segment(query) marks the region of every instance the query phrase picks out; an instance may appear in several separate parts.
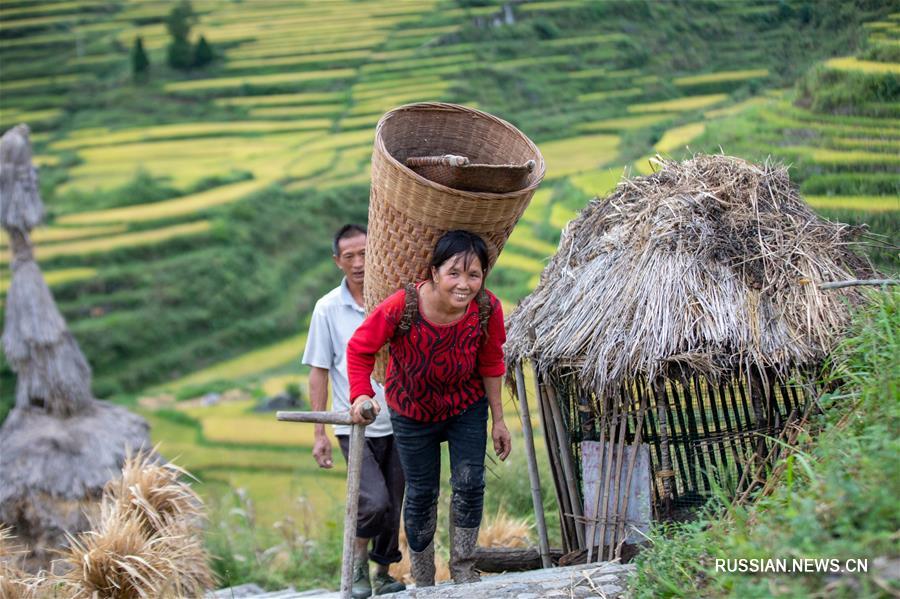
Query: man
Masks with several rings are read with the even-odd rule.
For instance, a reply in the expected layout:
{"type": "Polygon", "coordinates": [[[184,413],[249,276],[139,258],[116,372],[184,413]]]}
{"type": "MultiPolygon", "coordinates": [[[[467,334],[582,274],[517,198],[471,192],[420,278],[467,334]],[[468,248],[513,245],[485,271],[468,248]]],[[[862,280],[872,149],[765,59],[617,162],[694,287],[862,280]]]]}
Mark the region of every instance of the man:
{"type": "MultiPolygon", "coordinates": [[[[366,427],[366,436],[361,473],[357,536],[354,551],[354,578],[352,593],[353,598],[396,592],[404,590],[406,586],[389,576],[389,564],[402,560],[399,548],[399,524],[404,491],[404,479],[392,432],[390,420],[382,388],[372,381],[381,409],[376,420],[366,427]],[[377,564],[374,585],[370,578],[369,559],[377,564]]],[[[310,366],[309,393],[312,409],[318,411],[327,410],[328,381],[331,380],[333,411],[345,411],[350,409],[346,354],[347,343],[365,317],[363,293],[366,230],[359,225],[347,224],[336,232],[333,242],[333,260],[345,276],[340,285],[320,299],[314,308],[302,362],[310,366]]],[[[331,443],[322,424],[316,424],[313,456],[321,468],[333,467],[331,443]]],[[[346,460],[348,454],[350,426],[334,426],[334,432],[346,460]]]]}

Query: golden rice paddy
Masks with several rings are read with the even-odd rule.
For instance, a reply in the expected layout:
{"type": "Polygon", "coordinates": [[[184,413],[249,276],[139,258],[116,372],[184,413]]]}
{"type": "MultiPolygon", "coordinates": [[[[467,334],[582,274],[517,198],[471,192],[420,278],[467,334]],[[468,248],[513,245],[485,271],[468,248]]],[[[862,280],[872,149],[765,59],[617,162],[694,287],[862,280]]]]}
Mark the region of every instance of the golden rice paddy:
{"type": "MultiPolygon", "coordinates": [[[[87,80],[89,76],[81,74],[70,74],[26,79],[4,81],[3,86],[5,92],[25,90],[32,91],[39,88],[75,85],[87,80]]],[[[4,39],[4,46],[9,43],[4,39]]]]}
{"type": "Polygon", "coordinates": [[[202,210],[234,202],[267,186],[268,181],[251,180],[223,186],[171,200],[137,205],[107,210],[78,213],[61,217],[58,221],[61,224],[73,225],[121,222],[137,222],[170,218],[194,214],[202,210]]]}
{"type": "Polygon", "coordinates": [[[560,204],[553,204],[550,215],[549,222],[552,226],[558,229],[564,229],[568,222],[572,220],[576,215],[575,211],[568,208],[560,204]]]}
{"type": "Polygon", "coordinates": [[[616,98],[621,98],[637,96],[642,94],[644,92],[639,88],[627,88],[629,89],[602,91],[579,95],[576,100],[580,103],[594,102],[616,98]]]}
{"type": "MultiPolygon", "coordinates": [[[[556,246],[552,244],[537,238],[532,235],[529,227],[525,226],[518,226],[513,231],[504,247],[513,249],[526,250],[537,253],[544,256],[552,256],[556,251],[556,246]]],[[[506,254],[501,253],[501,258],[506,254]]]]}
{"type": "Polygon", "coordinates": [[[234,380],[262,373],[297,362],[302,354],[306,341],[305,333],[247,353],[233,359],[224,361],[171,382],[166,383],[156,390],[175,391],[185,387],[200,385],[220,380],[234,380]]]}
{"type": "Polygon", "coordinates": [[[607,169],[594,171],[571,176],[570,179],[571,183],[580,189],[591,195],[598,196],[604,196],[613,191],[618,183],[624,175],[624,169],[620,166],[607,169]]]}
{"type": "Polygon", "coordinates": [[[705,122],[687,124],[667,130],[659,141],[654,145],[654,149],[658,152],[663,153],[669,153],[678,150],[683,150],[686,145],[703,134],[706,127],[705,122]]]}
{"type": "Polygon", "coordinates": [[[724,101],[728,98],[728,94],[709,94],[705,95],[692,96],[665,101],[637,104],[628,106],[628,112],[633,113],[672,112],[679,112],[706,108],[724,101]]]}
{"type": "MultiPolygon", "coordinates": [[[[61,227],[42,227],[33,231],[30,236],[32,241],[39,244],[102,236],[120,233],[124,231],[126,227],[123,225],[114,225],[110,226],[61,227]]],[[[0,246],[7,246],[7,241],[5,235],[0,235],[0,246]]]]}
{"type": "MultiPolygon", "coordinates": [[[[202,234],[210,230],[210,221],[197,221],[146,231],[128,233],[99,238],[40,246],[36,248],[35,253],[38,260],[45,260],[60,256],[75,256],[109,252],[117,249],[158,244],[174,238],[202,234]]],[[[4,254],[0,256],[0,262],[5,262],[9,259],[4,254]]]]}
{"type": "Polygon", "coordinates": [[[616,156],[620,139],[617,135],[595,134],[548,142],[541,144],[541,151],[547,165],[547,178],[550,179],[596,169],[612,161],[616,156]]]}
{"type": "Polygon", "coordinates": [[[164,88],[166,92],[180,92],[203,91],[233,88],[247,86],[268,86],[326,80],[335,80],[351,78],[356,74],[355,69],[340,69],[322,70],[266,75],[252,75],[241,77],[224,77],[165,83],[164,88]]]}
{"type": "Polygon", "coordinates": [[[738,114],[750,108],[771,102],[771,99],[761,96],[755,96],[743,101],[729,106],[704,112],[704,116],[708,119],[713,119],[731,116],[738,114]]]}
{"type": "Polygon", "coordinates": [[[245,106],[249,107],[286,105],[291,106],[306,104],[331,104],[342,102],[347,95],[343,92],[305,92],[303,93],[281,94],[219,98],[214,101],[216,105],[227,106],[245,106]]]}
{"type": "MultiPolygon", "coordinates": [[[[94,135],[63,140],[50,144],[53,150],[78,150],[98,146],[107,146],[139,142],[148,142],[184,138],[189,142],[199,141],[195,138],[244,134],[273,133],[292,131],[324,130],[330,127],[330,119],[300,119],[292,121],[238,121],[181,123],[102,132],[98,132],[94,135]]],[[[116,148],[114,153],[119,154],[121,148],[116,148]]],[[[152,148],[147,147],[148,153],[152,154],[152,148]]]]}
{"type": "Polygon", "coordinates": [[[822,148],[794,147],[791,149],[798,150],[808,156],[817,163],[843,165],[864,164],[900,164],[900,155],[896,154],[888,154],[875,152],[834,150],[822,148]]]}
{"type": "Polygon", "coordinates": [[[545,265],[542,261],[524,256],[507,249],[500,254],[496,266],[499,268],[507,268],[519,270],[532,274],[540,273],[543,269],[545,265]]]}
{"type": "Polygon", "coordinates": [[[302,54],[293,56],[254,58],[230,61],[224,66],[229,70],[268,68],[279,66],[294,66],[306,64],[333,63],[362,60],[369,56],[370,50],[354,50],[350,51],[310,54],[302,54]]]}
{"type": "Polygon", "coordinates": [[[896,196],[828,196],[814,195],[812,196],[805,196],[805,200],[812,206],[816,208],[845,209],[856,210],[870,212],[885,212],[900,211],[900,197],[896,196]]]}
{"type": "Polygon", "coordinates": [[[742,81],[767,77],[769,73],[768,69],[751,69],[747,70],[743,70],[721,71],[712,73],[681,77],[674,78],[673,82],[676,86],[683,87],[694,86],[715,83],[722,83],[742,81]]]}
{"type": "MultiPolygon", "coordinates": [[[[269,106],[250,109],[251,116],[256,117],[274,118],[281,117],[285,118],[308,117],[332,117],[343,111],[342,107],[331,105],[303,105],[299,106],[269,106]]],[[[321,123],[321,118],[316,120],[321,123]]]]}
{"type": "Polygon", "coordinates": [[[586,133],[591,132],[607,131],[609,132],[624,131],[649,127],[665,120],[672,118],[672,114],[665,113],[661,114],[650,114],[635,116],[606,119],[598,121],[593,121],[582,123],[577,126],[578,130],[586,133]]]}
{"type": "Polygon", "coordinates": [[[842,57],[831,59],[825,62],[826,66],[832,69],[846,71],[856,71],[871,74],[889,74],[900,75],[900,63],[868,61],[858,59],[855,57],[842,57]]]}

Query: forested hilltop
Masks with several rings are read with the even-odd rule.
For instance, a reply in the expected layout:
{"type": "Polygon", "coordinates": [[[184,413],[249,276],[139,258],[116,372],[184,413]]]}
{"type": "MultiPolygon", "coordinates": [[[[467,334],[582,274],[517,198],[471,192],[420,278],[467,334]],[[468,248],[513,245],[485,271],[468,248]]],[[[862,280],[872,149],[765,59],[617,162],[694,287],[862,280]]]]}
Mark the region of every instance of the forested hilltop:
{"type": "MultiPolygon", "coordinates": [[[[689,1],[366,1],[303,2],[270,0],[175,3],[133,0],[1,1],[0,6],[0,124],[4,129],[23,121],[30,125],[48,219],[36,236],[38,261],[74,334],[94,370],[96,396],[125,399],[163,384],[184,398],[249,380],[264,385],[295,375],[307,319],[315,300],[340,280],[330,258],[330,234],[340,223],[367,218],[368,169],[374,126],[383,111],[410,101],[441,100],[473,105],[509,120],[538,142],[548,162],[547,178],[506,249],[490,284],[509,305],[526,295],[559,239],[560,229],[591,196],[610,191],[626,168],[647,173],[647,157],[658,151],[680,157],[690,151],[724,152],[759,161],[769,156],[792,164],[791,176],[811,203],[827,217],[870,224],[870,230],[897,243],[900,184],[900,2],[879,0],[689,1]]],[[[896,250],[875,248],[872,259],[885,271],[898,271],[896,250]]],[[[1,419],[13,399],[14,377],[3,362],[1,419]]]]}

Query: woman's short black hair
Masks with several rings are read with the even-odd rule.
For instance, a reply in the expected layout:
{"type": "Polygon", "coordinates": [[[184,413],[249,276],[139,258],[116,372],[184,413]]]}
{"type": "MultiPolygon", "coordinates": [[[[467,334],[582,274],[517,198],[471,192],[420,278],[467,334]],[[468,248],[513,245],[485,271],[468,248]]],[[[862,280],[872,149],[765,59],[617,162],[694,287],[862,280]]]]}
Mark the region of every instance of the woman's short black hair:
{"type": "Polygon", "coordinates": [[[482,272],[486,274],[489,262],[488,250],[485,242],[480,236],[465,230],[451,230],[443,235],[436,243],[430,264],[431,267],[438,269],[448,260],[460,254],[464,256],[463,268],[467,270],[473,257],[477,257],[481,264],[482,272]]]}

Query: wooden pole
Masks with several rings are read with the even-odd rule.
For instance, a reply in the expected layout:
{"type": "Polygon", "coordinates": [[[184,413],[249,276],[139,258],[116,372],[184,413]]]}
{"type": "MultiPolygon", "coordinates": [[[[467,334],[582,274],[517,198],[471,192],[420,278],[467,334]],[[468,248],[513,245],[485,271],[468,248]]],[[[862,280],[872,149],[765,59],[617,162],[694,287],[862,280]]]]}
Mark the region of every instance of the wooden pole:
{"type": "MultiPolygon", "coordinates": [[[[366,424],[354,424],[349,412],[317,412],[277,411],[276,418],[281,421],[352,425],[350,438],[348,458],[347,493],[346,498],[341,577],[341,599],[350,599],[353,576],[353,554],[355,545],[361,468],[366,424]]],[[[371,401],[366,401],[362,407],[362,415],[371,421],[376,417],[371,401]]]]}
{"type": "Polygon", "coordinates": [[[612,406],[611,416],[605,420],[605,429],[609,431],[609,451],[605,451],[600,466],[600,471],[603,475],[602,485],[598,486],[598,501],[597,518],[601,524],[598,545],[598,558],[602,561],[606,542],[606,533],[608,521],[608,498],[610,490],[610,482],[613,466],[613,449],[615,445],[615,433],[618,414],[618,401],[614,398],[605,397],[604,401],[608,411],[610,402],[612,406]],[[602,493],[602,501],[600,498],[602,493]]]}
{"type": "Polygon", "coordinates": [[[615,456],[615,471],[612,479],[614,483],[611,492],[613,492],[613,502],[611,511],[614,519],[610,528],[611,540],[608,553],[610,562],[614,559],[614,554],[617,541],[618,507],[620,494],[622,490],[620,485],[622,466],[623,464],[629,402],[626,401],[627,394],[623,391],[619,399],[621,403],[619,416],[620,420],[619,434],[617,448],[617,452],[615,456]]]}
{"type": "Polygon", "coordinates": [[[516,385],[520,408],[520,413],[525,444],[527,462],[531,487],[532,498],[535,515],[535,522],[539,537],[539,548],[542,567],[547,568],[552,566],[541,490],[539,474],[535,452],[533,432],[530,417],[526,388],[521,363],[517,363],[515,369],[516,385]]]}
{"type": "Polygon", "coordinates": [[[544,387],[557,432],[557,439],[560,451],[560,457],[570,497],[575,534],[581,550],[585,548],[585,543],[583,524],[583,511],[576,485],[577,480],[571,458],[571,445],[568,441],[568,436],[564,429],[562,419],[555,392],[551,384],[545,382],[544,387]]]}
{"type": "Polygon", "coordinates": [[[675,475],[670,453],[667,408],[666,404],[668,400],[665,391],[665,383],[662,379],[658,379],[652,383],[652,389],[656,403],[657,415],[659,423],[660,447],[660,463],[662,471],[657,473],[663,483],[663,492],[665,496],[664,505],[666,512],[666,516],[670,515],[677,492],[677,484],[674,480],[675,475]]]}
{"type": "Polygon", "coordinates": [[[640,403],[636,428],[632,443],[632,452],[629,459],[626,471],[626,478],[624,488],[624,500],[620,511],[621,517],[618,523],[618,531],[617,536],[621,538],[620,543],[616,546],[615,553],[615,557],[621,557],[621,545],[627,537],[626,523],[628,506],[636,458],[641,445],[642,435],[642,429],[645,412],[647,408],[647,399],[644,394],[640,394],[640,403]]]}
{"type": "Polygon", "coordinates": [[[358,516],[358,503],[362,457],[365,440],[365,425],[353,424],[351,430],[349,442],[347,486],[347,498],[345,506],[345,513],[341,578],[341,598],[350,598],[353,578],[353,556],[355,545],[358,516]]]}
{"type": "Polygon", "coordinates": [[[564,482],[565,476],[561,471],[561,460],[558,455],[559,447],[556,438],[556,429],[553,423],[553,418],[546,397],[542,391],[541,376],[535,364],[532,364],[535,383],[535,389],[542,429],[544,432],[549,461],[553,476],[557,499],[562,540],[564,549],[568,552],[577,549],[576,545],[574,529],[571,525],[571,519],[565,514],[571,514],[572,510],[564,482]]]}
{"type": "Polygon", "coordinates": [[[821,283],[818,287],[823,290],[843,288],[851,286],[874,285],[872,286],[892,285],[896,285],[900,284],[900,280],[896,279],[870,279],[866,280],[852,280],[821,283]]]}
{"type": "MultiPolygon", "coordinates": [[[[604,468],[606,437],[606,431],[609,417],[608,410],[608,404],[605,397],[601,398],[602,406],[602,411],[600,416],[599,455],[598,464],[597,487],[594,512],[594,520],[590,523],[588,535],[588,552],[587,563],[593,563],[593,551],[595,544],[597,525],[600,519],[601,482],[603,478],[604,468]]],[[[603,538],[601,537],[599,544],[598,554],[602,556],[602,549],[604,545],[603,538]]],[[[585,489],[585,497],[587,497],[587,493],[585,489]]]]}

